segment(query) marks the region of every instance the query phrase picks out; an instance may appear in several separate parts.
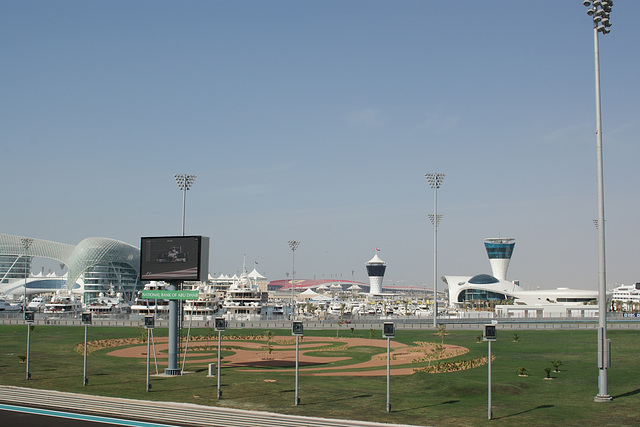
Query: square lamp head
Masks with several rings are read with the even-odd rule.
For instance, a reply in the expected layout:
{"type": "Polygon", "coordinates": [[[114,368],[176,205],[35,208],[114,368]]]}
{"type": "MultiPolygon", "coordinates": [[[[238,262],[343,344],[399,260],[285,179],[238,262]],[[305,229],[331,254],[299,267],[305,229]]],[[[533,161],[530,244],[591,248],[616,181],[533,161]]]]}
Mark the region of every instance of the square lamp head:
{"type": "Polygon", "coordinates": [[[293,321],[292,324],[292,335],[297,336],[302,336],[303,334],[303,323],[300,321],[293,321]]]}
{"type": "Polygon", "coordinates": [[[83,325],[91,325],[92,321],[92,313],[90,312],[83,312],[81,315],[81,320],[83,325]]]}
{"type": "Polygon", "coordinates": [[[484,331],[483,340],[486,341],[495,341],[497,338],[497,334],[496,325],[484,325],[484,331]]]}
{"type": "Polygon", "coordinates": [[[394,323],[390,322],[385,322],[383,325],[383,338],[394,338],[395,336],[395,328],[394,323]]]}
{"type": "Polygon", "coordinates": [[[145,316],[144,321],[144,325],[145,329],[154,329],[155,324],[155,320],[153,316],[145,316]]]}
{"type": "Polygon", "coordinates": [[[24,318],[25,322],[29,323],[33,323],[35,318],[35,313],[31,311],[25,311],[24,314],[24,318]]]}
{"type": "Polygon", "coordinates": [[[224,318],[216,318],[214,322],[214,327],[215,331],[220,332],[225,330],[226,328],[226,322],[224,318]]]}

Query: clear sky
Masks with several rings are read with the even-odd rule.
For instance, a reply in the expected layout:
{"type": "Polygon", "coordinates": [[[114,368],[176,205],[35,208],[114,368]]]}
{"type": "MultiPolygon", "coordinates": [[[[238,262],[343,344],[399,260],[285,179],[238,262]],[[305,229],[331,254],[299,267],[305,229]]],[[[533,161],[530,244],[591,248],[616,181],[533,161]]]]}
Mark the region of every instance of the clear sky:
{"type": "MultiPolygon", "coordinates": [[[[74,244],[89,236],[109,237],[139,246],[140,237],[181,234],[182,194],[172,176],[178,172],[198,175],[186,201],[186,234],[211,236],[211,274],[240,272],[244,258],[271,280],[284,279],[293,266],[288,240],[302,241],[295,255],[296,277],[367,280],[364,265],[377,250],[388,265],[384,284],[433,285],[433,229],[427,215],[433,213],[434,195],[423,175],[429,171],[447,174],[438,194],[438,212],[444,215],[438,230],[438,276],[490,273],[483,238],[512,236],[517,242],[507,279],[520,280],[524,287],[597,289],[596,172],[593,29],[581,0],[495,1],[379,1],[373,0],[277,1],[16,1],[0,0],[0,128],[2,192],[2,232],[74,244]]],[[[640,282],[640,179],[637,172],[640,159],[640,54],[640,0],[615,0],[612,33],[600,39],[608,284],[640,282]]]]}

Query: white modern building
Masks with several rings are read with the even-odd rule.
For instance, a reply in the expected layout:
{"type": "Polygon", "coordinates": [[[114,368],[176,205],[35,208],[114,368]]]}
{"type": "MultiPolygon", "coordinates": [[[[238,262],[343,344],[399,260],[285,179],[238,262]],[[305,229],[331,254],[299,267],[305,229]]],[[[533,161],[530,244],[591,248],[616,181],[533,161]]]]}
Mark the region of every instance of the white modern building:
{"type": "Polygon", "coordinates": [[[15,299],[36,294],[54,292],[65,286],[77,294],[82,294],[83,303],[88,303],[97,298],[101,292],[105,293],[114,290],[124,296],[126,300],[131,300],[139,281],[140,250],[132,245],[112,239],[95,237],[82,240],[79,244],[73,245],[0,233],[0,293],[15,299]],[[34,258],[43,258],[57,261],[69,269],[63,277],[44,276],[40,275],[32,276],[31,267],[34,258]],[[25,244],[26,239],[30,243],[27,248],[25,244]]]}
{"type": "MultiPolygon", "coordinates": [[[[442,279],[448,288],[449,307],[461,307],[472,301],[490,301],[497,303],[513,300],[513,305],[505,305],[505,307],[513,307],[511,311],[520,313],[529,317],[529,313],[524,314],[529,308],[517,309],[518,306],[527,306],[532,309],[539,308],[535,315],[539,317],[540,309],[544,312],[566,312],[566,307],[555,311],[554,307],[562,306],[574,306],[578,309],[586,310],[590,316],[593,310],[584,305],[598,299],[598,290],[579,290],[562,287],[550,290],[525,290],[520,286],[518,281],[510,281],[506,280],[509,263],[515,244],[515,239],[497,239],[491,238],[484,241],[492,270],[492,274],[480,274],[472,276],[443,276],[442,279]]],[[[595,309],[597,314],[597,306],[593,306],[595,309]]]]}

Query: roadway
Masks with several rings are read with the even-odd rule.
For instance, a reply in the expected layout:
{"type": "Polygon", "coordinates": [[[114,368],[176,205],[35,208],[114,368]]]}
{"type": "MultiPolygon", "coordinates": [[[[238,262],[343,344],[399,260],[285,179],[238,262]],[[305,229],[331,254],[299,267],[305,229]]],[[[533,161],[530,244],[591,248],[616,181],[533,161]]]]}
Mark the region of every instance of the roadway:
{"type": "Polygon", "coordinates": [[[383,427],[402,426],[397,424],[389,424],[361,421],[299,416],[257,411],[250,411],[224,407],[216,407],[170,402],[159,402],[87,395],[73,393],[0,385],[0,410],[23,411],[10,416],[18,417],[16,423],[6,422],[2,417],[0,425],[34,425],[51,426],[51,422],[60,422],[62,426],[69,426],[72,421],[81,422],[76,426],[116,425],[142,427],[171,426],[216,427],[342,427],[383,427]],[[110,418],[115,414],[131,420],[110,418]],[[41,416],[45,417],[46,424],[35,424],[41,421],[41,416]],[[34,424],[30,422],[33,416],[34,424]]]}
{"type": "Polygon", "coordinates": [[[161,424],[149,422],[125,420],[107,417],[81,414],[52,410],[43,409],[0,404],[0,420],[2,420],[2,425],[9,426],[50,427],[97,427],[104,426],[151,427],[175,427],[165,424],[161,424]]]}

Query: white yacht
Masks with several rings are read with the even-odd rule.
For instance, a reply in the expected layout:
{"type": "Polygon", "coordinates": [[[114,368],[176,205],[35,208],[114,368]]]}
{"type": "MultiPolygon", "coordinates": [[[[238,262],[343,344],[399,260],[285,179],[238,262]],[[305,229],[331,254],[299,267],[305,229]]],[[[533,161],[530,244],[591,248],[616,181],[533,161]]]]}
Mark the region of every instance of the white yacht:
{"type": "Polygon", "coordinates": [[[45,304],[44,311],[45,314],[54,314],[58,315],[65,314],[77,314],[82,313],[82,303],[70,290],[64,287],[57,291],[52,297],[50,301],[45,304]]]}
{"type": "MultiPolygon", "coordinates": [[[[134,314],[144,315],[157,314],[164,314],[169,312],[169,300],[142,299],[139,293],[131,306],[131,312],[134,314]]],[[[144,290],[167,290],[167,283],[163,282],[152,281],[144,286],[144,290]]]]}
{"type": "Polygon", "coordinates": [[[43,311],[47,302],[51,300],[50,299],[49,297],[48,299],[43,296],[37,295],[39,296],[34,297],[28,304],[26,309],[30,311],[34,311],[38,312],[43,311]]]}
{"type": "Polygon", "coordinates": [[[251,280],[245,270],[239,278],[232,283],[227,292],[226,297],[223,303],[227,318],[234,318],[240,320],[247,320],[258,319],[262,309],[262,294],[258,286],[251,280]]]}
{"type": "Polygon", "coordinates": [[[274,305],[273,304],[272,315],[277,316],[283,316],[284,314],[284,307],[282,303],[278,303],[274,305]]]}
{"type": "Polygon", "coordinates": [[[199,296],[197,300],[186,300],[184,303],[184,311],[185,319],[202,320],[212,320],[221,308],[221,304],[216,292],[216,286],[204,283],[195,283],[190,285],[185,285],[185,290],[198,290],[199,296]]]}
{"type": "Polygon", "coordinates": [[[98,298],[85,305],[85,309],[95,315],[125,314],[131,312],[131,305],[125,301],[120,293],[114,295],[106,296],[100,292],[98,298]]]}
{"type": "Polygon", "coordinates": [[[0,298],[0,312],[17,312],[21,310],[20,306],[10,304],[10,303],[3,298],[0,298]]]}
{"type": "Polygon", "coordinates": [[[327,309],[327,314],[330,315],[340,315],[345,313],[346,308],[346,304],[335,300],[334,299],[327,309]]]}

